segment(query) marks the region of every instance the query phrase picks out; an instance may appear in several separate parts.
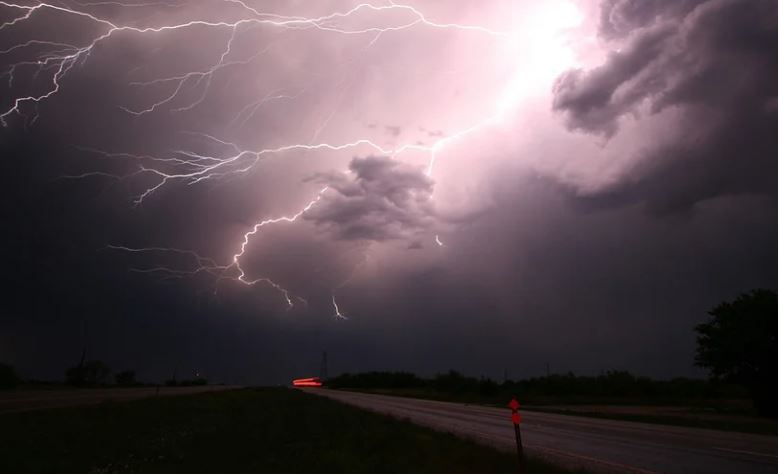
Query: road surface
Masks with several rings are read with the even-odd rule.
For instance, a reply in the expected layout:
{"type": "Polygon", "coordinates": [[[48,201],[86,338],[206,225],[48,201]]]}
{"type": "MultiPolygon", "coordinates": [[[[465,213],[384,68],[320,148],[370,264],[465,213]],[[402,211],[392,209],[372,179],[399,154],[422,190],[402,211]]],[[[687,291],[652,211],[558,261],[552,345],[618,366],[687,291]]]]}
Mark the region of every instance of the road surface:
{"type": "MultiPolygon", "coordinates": [[[[525,449],[529,454],[547,459],[573,468],[580,467],[596,472],[631,473],[709,473],[713,474],[778,473],[778,437],[701,429],[600,419],[526,411],[522,411],[521,431],[525,449]]],[[[515,439],[508,409],[323,389],[305,389],[309,393],[320,395],[369,410],[390,415],[440,430],[446,431],[506,450],[515,450],[515,439]]]]}
{"type": "Polygon", "coordinates": [[[21,390],[17,391],[0,392],[0,414],[14,412],[82,405],[98,404],[109,400],[114,401],[130,400],[155,396],[163,396],[186,395],[214,391],[234,389],[239,387],[214,385],[216,386],[168,387],[160,387],[158,394],[156,387],[92,389],[21,390]]]}

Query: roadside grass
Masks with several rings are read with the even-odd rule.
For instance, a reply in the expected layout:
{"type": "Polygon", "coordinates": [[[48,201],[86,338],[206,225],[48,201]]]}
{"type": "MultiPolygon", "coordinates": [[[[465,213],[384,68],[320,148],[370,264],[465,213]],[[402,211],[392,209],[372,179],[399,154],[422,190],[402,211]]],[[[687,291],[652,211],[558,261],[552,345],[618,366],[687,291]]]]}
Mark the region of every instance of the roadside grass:
{"type": "MultiPolygon", "coordinates": [[[[750,402],[745,400],[664,400],[575,397],[537,397],[525,399],[519,395],[523,410],[578,416],[666,425],[709,429],[778,436],[778,420],[758,417],[752,414],[753,410],[749,408],[750,402]],[[650,405],[661,407],[674,406],[686,408],[684,415],[623,413],[591,410],[577,405],[645,406],[650,405]]],[[[480,396],[474,393],[456,393],[440,392],[428,389],[411,388],[407,389],[342,389],[351,391],[452,402],[501,407],[506,407],[510,396],[503,394],[499,396],[480,396]]]]}
{"type": "Polygon", "coordinates": [[[539,407],[529,406],[526,410],[549,413],[605,419],[687,427],[739,432],[746,433],[778,436],[778,422],[772,420],[754,419],[753,421],[741,420],[718,419],[707,417],[659,415],[623,413],[609,413],[585,410],[539,407]]]}
{"type": "MultiPolygon", "coordinates": [[[[284,388],[257,388],[175,397],[152,398],[127,402],[108,402],[100,405],[6,414],[0,417],[0,473],[44,473],[115,474],[122,473],[371,473],[511,473],[516,471],[515,456],[392,418],[368,412],[327,399],[284,388]]],[[[560,473],[570,472],[531,458],[528,463],[529,473],[560,473]]]]}

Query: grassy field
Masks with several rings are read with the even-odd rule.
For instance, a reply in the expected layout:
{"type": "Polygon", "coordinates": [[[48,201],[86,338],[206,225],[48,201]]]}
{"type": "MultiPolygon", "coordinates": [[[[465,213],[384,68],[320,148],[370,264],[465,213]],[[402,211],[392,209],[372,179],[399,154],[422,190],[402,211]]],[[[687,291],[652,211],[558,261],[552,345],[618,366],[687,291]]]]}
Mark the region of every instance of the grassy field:
{"type": "MultiPolygon", "coordinates": [[[[750,402],[746,400],[691,400],[686,403],[681,400],[659,403],[655,400],[581,397],[535,397],[527,400],[519,397],[524,410],[570,415],[678,426],[682,426],[778,436],[778,420],[759,417],[751,414],[750,402]]],[[[354,389],[354,391],[444,401],[505,407],[507,403],[507,395],[486,397],[475,393],[453,394],[424,388],[409,388],[407,389],[354,389]]]]}
{"type": "MultiPolygon", "coordinates": [[[[515,473],[514,456],[401,421],[364,411],[322,398],[283,388],[262,388],[187,396],[153,398],[129,402],[106,403],[95,406],[7,414],[0,416],[0,473],[73,473],[86,474],[131,473],[371,473],[515,473]]],[[[559,473],[568,472],[530,459],[529,473],[559,473]]]]}

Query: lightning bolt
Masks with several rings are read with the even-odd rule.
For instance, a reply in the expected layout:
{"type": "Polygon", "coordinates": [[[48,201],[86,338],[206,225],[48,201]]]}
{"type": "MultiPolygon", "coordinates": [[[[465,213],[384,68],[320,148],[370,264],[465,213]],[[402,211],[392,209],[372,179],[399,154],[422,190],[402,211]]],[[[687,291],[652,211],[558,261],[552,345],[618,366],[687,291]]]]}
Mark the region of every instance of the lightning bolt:
{"type": "MultiPolygon", "coordinates": [[[[223,21],[191,20],[186,22],[155,27],[137,27],[117,24],[88,12],[63,6],[42,2],[31,6],[0,0],[0,6],[23,11],[22,15],[0,25],[0,31],[31,19],[35,13],[44,8],[90,20],[107,29],[83,47],[65,45],[70,52],[60,54],[54,53],[24,64],[37,64],[40,69],[51,67],[55,69],[48,91],[40,94],[17,97],[10,107],[0,113],[0,123],[6,127],[9,114],[20,113],[20,107],[26,103],[38,103],[47,99],[59,92],[62,78],[80,61],[86,60],[93,49],[100,43],[120,32],[129,32],[139,34],[151,34],[196,27],[217,28],[229,28],[233,32],[217,63],[206,71],[192,72],[179,76],[161,79],[140,85],[164,82],[174,82],[178,84],[169,96],[140,111],[134,111],[124,106],[124,110],[135,115],[142,115],[153,111],[177,97],[188,80],[194,78],[196,86],[205,81],[206,85],[201,99],[175,110],[181,111],[193,108],[203,100],[214,72],[230,65],[240,64],[241,62],[224,63],[231,51],[231,47],[239,28],[245,25],[260,25],[288,29],[312,29],[347,35],[382,34],[405,30],[420,25],[440,29],[468,30],[498,36],[505,36],[505,33],[478,26],[434,22],[425,17],[421,12],[412,6],[399,4],[379,5],[361,3],[347,11],[311,18],[280,15],[260,12],[240,0],[225,0],[225,2],[240,6],[252,16],[235,21],[223,21]],[[408,21],[395,26],[387,27],[372,26],[363,28],[347,28],[338,26],[337,22],[354,16],[363,11],[379,13],[393,10],[408,13],[410,17],[408,21]]],[[[140,6],[137,4],[126,4],[119,2],[110,2],[122,6],[140,6]]],[[[243,63],[252,61],[261,52],[243,63]]],[[[11,65],[11,72],[20,65],[11,65]]],[[[93,6],[96,4],[82,4],[82,6],[93,6]]]]}
{"type": "Polygon", "coordinates": [[[348,319],[340,310],[334,295],[333,293],[332,298],[332,303],[334,311],[334,317],[337,319],[346,320],[348,319]]]}
{"type": "Polygon", "coordinates": [[[262,227],[283,222],[290,223],[294,222],[318,203],[322,198],[323,194],[327,191],[328,187],[324,187],[319,192],[316,197],[312,200],[301,210],[295,214],[290,216],[284,216],[277,218],[263,220],[255,224],[252,229],[245,233],[240,247],[240,251],[233,256],[232,263],[239,272],[237,280],[243,284],[253,285],[259,282],[264,282],[269,284],[283,293],[289,306],[293,306],[288,290],[284,289],[274,282],[266,278],[262,278],[257,280],[247,280],[244,269],[240,265],[240,258],[245,254],[247,246],[251,237],[259,232],[262,227]]]}
{"type": "MultiPolygon", "coordinates": [[[[11,115],[24,116],[27,105],[35,106],[55,96],[64,86],[64,81],[75,66],[86,62],[96,47],[121,33],[140,35],[154,35],[172,31],[201,28],[229,30],[229,36],[215,61],[205,68],[147,81],[129,83],[134,87],[169,86],[168,93],[141,108],[120,105],[121,110],[135,117],[141,117],[165,109],[175,113],[187,112],[201,105],[209,93],[213,77],[225,69],[244,66],[260,59],[273,48],[273,42],[244,59],[235,59],[233,47],[237,36],[249,28],[262,27],[286,30],[314,30],[327,34],[363,36],[369,39],[366,48],[371,47],[384,35],[420,27],[484,34],[500,39],[510,37],[509,33],[475,25],[439,22],[430,19],[414,6],[390,2],[384,4],[360,3],[349,9],[315,17],[291,16],[263,12],[240,0],[224,0],[225,4],[238,9],[243,14],[238,20],[216,21],[197,19],[157,26],[136,26],[120,24],[91,12],[91,8],[105,6],[136,8],[159,6],[174,8],[181,5],[174,3],[128,3],[116,1],[77,2],[78,8],[44,2],[30,5],[0,0],[0,6],[14,12],[13,18],[0,25],[0,32],[30,21],[43,10],[91,22],[99,32],[82,45],[34,39],[0,50],[0,55],[29,51],[31,58],[11,64],[0,76],[7,77],[10,89],[22,69],[32,68],[34,77],[49,72],[50,78],[44,91],[12,97],[9,104],[0,109],[0,124],[7,126],[11,115]],[[389,12],[402,13],[404,19],[390,26],[373,23],[357,27],[348,26],[348,19],[365,14],[377,17],[389,12]],[[182,103],[184,92],[199,91],[193,100],[182,103]]],[[[265,157],[293,152],[341,151],[363,149],[395,158],[409,151],[427,153],[428,159],[425,174],[432,176],[436,162],[444,149],[500,121],[503,113],[498,112],[459,131],[439,138],[430,145],[407,143],[388,148],[363,137],[344,143],[317,142],[289,144],[273,148],[246,150],[234,143],[209,135],[201,135],[207,140],[228,148],[231,152],[222,155],[206,154],[184,149],[174,150],[167,156],[141,155],[88,148],[82,150],[110,160],[128,160],[134,164],[136,170],[123,176],[97,171],[62,177],[72,179],[100,176],[121,181],[141,175],[156,179],[133,199],[136,207],[173,181],[190,185],[247,173],[265,157]]],[[[135,248],[121,245],[109,245],[108,250],[139,254],[179,256],[190,260],[187,268],[156,266],[131,269],[137,273],[159,274],[167,278],[184,278],[204,274],[213,277],[217,283],[227,279],[248,286],[264,284],[279,292],[290,309],[296,300],[306,301],[280,284],[266,277],[249,277],[241,263],[250,241],[266,226],[293,223],[321,202],[329,187],[323,187],[298,211],[289,215],[259,220],[245,232],[229,263],[223,264],[190,250],[162,247],[135,248]]],[[[283,89],[271,91],[242,108],[230,124],[241,128],[264,106],[272,101],[295,100],[307,91],[307,85],[293,93],[283,89]]],[[[336,319],[348,319],[340,310],[333,292],[332,303],[336,319]]],[[[335,110],[314,134],[314,141],[333,114],[335,110]]],[[[437,234],[434,241],[440,246],[444,245],[437,234]]]]}

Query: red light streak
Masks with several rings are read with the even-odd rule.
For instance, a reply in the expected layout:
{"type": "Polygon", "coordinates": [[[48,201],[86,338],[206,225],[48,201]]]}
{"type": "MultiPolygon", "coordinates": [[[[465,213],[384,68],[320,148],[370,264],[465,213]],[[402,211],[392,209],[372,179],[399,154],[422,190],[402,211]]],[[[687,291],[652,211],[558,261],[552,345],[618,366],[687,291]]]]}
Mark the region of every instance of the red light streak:
{"type": "Polygon", "coordinates": [[[318,377],[314,377],[310,378],[306,378],[298,379],[293,380],[293,386],[298,387],[319,387],[323,386],[323,384],[318,377]]]}

